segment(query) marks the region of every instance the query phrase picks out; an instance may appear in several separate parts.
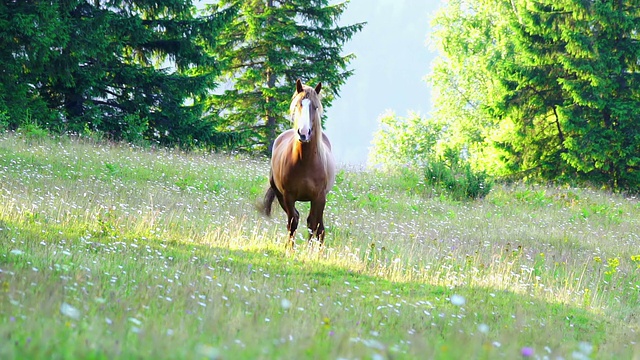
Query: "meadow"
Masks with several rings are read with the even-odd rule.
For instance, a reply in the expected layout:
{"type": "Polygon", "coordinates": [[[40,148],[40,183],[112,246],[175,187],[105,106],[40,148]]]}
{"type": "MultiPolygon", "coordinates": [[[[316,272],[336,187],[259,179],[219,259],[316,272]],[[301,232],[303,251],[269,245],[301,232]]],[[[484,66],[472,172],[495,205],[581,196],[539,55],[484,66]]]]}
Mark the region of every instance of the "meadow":
{"type": "MultiPolygon", "coordinates": [[[[308,246],[301,230],[295,251],[286,251],[286,216],[274,203],[274,218],[263,218],[255,209],[267,186],[268,159],[235,154],[185,153],[177,150],[148,148],[83,139],[7,133],[0,135],[0,359],[405,359],[640,359],[640,201],[636,197],[584,188],[499,183],[485,199],[457,202],[423,184],[419,176],[408,171],[393,175],[342,167],[325,211],[326,247],[308,246]]],[[[301,217],[305,218],[309,207],[301,204],[301,217]]]]}

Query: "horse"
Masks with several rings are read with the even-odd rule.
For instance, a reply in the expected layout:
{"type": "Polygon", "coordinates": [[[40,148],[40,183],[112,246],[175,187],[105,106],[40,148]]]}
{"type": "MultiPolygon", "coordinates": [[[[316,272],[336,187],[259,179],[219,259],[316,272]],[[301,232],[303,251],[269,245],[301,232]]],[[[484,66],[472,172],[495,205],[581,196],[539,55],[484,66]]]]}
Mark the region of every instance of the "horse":
{"type": "Polygon", "coordinates": [[[328,138],[322,131],[321,118],[323,110],[319,95],[322,88],[321,82],[314,88],[302,84],[300,79],[296,80],[296,88],[290,106],[290,116],[293,123],[293,128],[285,131],[278,136],[273,143],[269,181],[270,186],[264,196],[263,205],[264,214],[269,218],[273,201],[277,198],[288,219],[287,227],[289,234],[289,240],[285,246],[294,248],[295,242],[294,237],[299,221],[299,213],[295,206],[296,201],[310,202],[310,210],[307,220],[307,226],[310,232],[308,242],[315,236],[321,247],[324,243],[325,233],[323,218],[327,195],[335,183],[335,161],[331,151],[331,144],[328,138]]]}

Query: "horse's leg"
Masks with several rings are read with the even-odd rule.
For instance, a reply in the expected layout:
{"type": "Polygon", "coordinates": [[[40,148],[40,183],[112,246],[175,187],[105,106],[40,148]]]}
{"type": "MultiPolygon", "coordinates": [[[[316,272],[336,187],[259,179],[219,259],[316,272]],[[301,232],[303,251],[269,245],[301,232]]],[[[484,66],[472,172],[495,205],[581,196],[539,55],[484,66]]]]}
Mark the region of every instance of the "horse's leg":
{"type": "Polygon", "coordinates": [[[293,240],[299,221],[299,213],[295,207],[295,201],[293,201],[278,191],[274,184],[272,182],[272,186],[275,191],[275,194],[281,207],[287,215],[287,229],[289,232],[289,239],[285,247],[291,246],[292,249],[295,241],[293,240]]]}
{"type": "Polygon", "coordinates": [[[276,187],[272,185],[272,189],[273,188],[277,199],[282,209],[287,213],[286,204],[285,206],[283,194],[279,192],[277,188],[276,187]]]}
{"type": "Polygon", "coordinates": [[[291,247],[293,249],[295,244],[294,237],[295,237],[295,233],[297,229],[299,221],[299,213],[295,206],[295,200],[292,199],[285,196],[283,196],[283,208],[287,214],[288,219],[288,223],[287,227],[289,231],[289,242],[287,243],[287,247],[291,247]]]}
{"type": "Polygon", "coordinates": [[[310,231],[309,241],[311,241],[311,238],[315,236],[319,242],[321,247],[324,242],[324,235],[323,214],[326,203],[326,199],[322,197],[311,202],[309,217],[307,219],[307,226],[310,231]]]}

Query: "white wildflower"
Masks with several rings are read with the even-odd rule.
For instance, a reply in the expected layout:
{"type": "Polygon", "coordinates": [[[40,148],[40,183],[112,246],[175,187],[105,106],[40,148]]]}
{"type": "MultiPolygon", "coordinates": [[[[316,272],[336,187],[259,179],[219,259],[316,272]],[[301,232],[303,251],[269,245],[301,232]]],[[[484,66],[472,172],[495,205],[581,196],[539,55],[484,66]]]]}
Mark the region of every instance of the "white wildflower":
{"type": "Polygon", "coordinates": [[[221,359],[221,355],[220,351],[216,348],[212,346],[208,345],[204,345],[200,344],[202,345],[198,345],[196,350],[198,354],[206,359],[210,359],[213,360],[217,359],[221,359]]]}
{"type": "Polygon", "coordinates": [[[580,342],[578,347],[580,352],[584,354],[585,355],[590,355],[593,350],[593,345],[587,342],[580,342]]]}
{"type": "Polygon", "coordinates": [[[291,301],[288,300],[283,298],[281,301],[281,305],[284,310],[288,310],[291,306],[291,301]]]}
{"type": "Polygon", "coordinates": [[[459,295],[456,294],[451,296],[450,300],[452,304],[458,306],[462,306],[464,305],[466,300],[465,299],[463,296],[459,295]]]}
{"type": "Polygon", "coordinates": [[[66,303],[62,303],[60,310],[62,314],[75,320],[78,320],[80,317],[80,311],[74,307],[66,303]]]}

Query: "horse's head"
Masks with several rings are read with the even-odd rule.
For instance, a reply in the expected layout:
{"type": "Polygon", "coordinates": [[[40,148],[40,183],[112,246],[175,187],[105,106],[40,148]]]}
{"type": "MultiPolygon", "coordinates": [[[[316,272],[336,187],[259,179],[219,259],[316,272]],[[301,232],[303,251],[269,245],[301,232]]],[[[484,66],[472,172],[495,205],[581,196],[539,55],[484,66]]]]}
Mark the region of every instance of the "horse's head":
{"type": "Polygon", "coordinates": [[[319,95],[322,87],[322,83],[318,83],[315,89],[311,87],[302,84],[299,78],[296,82],[296,91],[292,99],[290,110],[292,120],[294,124],[294,128],[297,132],[298,140],[302,142],[308,142],[312,139],[314,131],[321,131],[321,118],[323,110],[319,95]]]}

